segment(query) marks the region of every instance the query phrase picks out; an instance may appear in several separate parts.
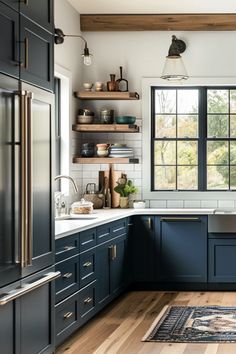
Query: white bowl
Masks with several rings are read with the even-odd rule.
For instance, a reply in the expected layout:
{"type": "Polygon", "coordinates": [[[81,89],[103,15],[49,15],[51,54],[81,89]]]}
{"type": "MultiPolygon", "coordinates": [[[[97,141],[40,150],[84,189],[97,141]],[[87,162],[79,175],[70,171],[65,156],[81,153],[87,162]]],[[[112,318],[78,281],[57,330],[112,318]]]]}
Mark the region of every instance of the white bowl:
{"type": "Polygon", "coordinates": [[[86,91],[90,91],[92,89],[93,85],[93,83],[92,83],[87,82],[83,83],[83,86],[86,91]]]}

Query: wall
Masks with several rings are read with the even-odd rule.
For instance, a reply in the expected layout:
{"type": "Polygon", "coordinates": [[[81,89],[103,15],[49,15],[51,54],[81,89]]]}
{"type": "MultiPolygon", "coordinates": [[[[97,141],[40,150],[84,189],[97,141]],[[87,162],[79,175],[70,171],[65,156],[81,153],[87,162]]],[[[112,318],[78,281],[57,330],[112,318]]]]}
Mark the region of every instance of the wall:
{"type": "MultiPolygon", "coordinates": [[[[73,134],[71,131],[71,127],[74,122],[77,113],[79,102],[73,95],[73,92],[78,90],[82,80],[81,76],[82,68],[81,54],[83,50],[83,42],[78,38],[65,38],[64,44],[55,45],[55,70],[69,78],[69,93],[68,97],[69,101],[69,112],[62,115],[63,122],[67,124],[68,130],[67,142],[68,146],[68,151],[67,162],[69,161],[68,166],[65,166],[63,173],[66,173],[74,177],[81,192],[82,192],[82,166],[72,164],[72,158],[75,154],[75,149],[76,147],[74,143],[73,134]]],[[[65,34],[80,34],[80,19],[79,15],[71,5],[65,0],[55,0],[55,27],[62,29],[65,34]]],[[[72,199],[78,199],[78,196],[73,195],[73,190],[70,185],[70,194],[72,195],[72,199]]],[[[66,104],[66,99],[64,96],[62,103],[63,109],[66,104]]]]}
{"type": "MultiPolygon", "coordinates": [[[[227,77],[236,76],[235,59],[236,55],[235,32],[111,32],[88,32],[83,34],[87,39],[89,48],[94,56],[93,66],[83,69],[83,81],[109,81],[109,73],[115,73],[119,78],[119,65],[124,67],[124,77],[129,80],[129,90],[138,92],[142,95],[142,77],[156,78],[160,77],[161,73],[171,40],[172,33],[186,41],[187,49],[183,56],[184,61],[190,77],[227,77]]],[[[143,181],[142,174],[142,147],[149,149],[149,141],[142,142],[142,134],[116,134],[112,135],[105,134],[99,135],[95,142],[126,142],[135,149],[136,156],[141,158],[141,165],[117,165],[116,169],[125,170],[129,178],[133,179],[135,184],[142,190],[143,181]]],[[[200,200],[188,200],[180,195],[179,199],[172,200],[170,195],[149,202],[146,204],[155,207],[236,207],[232,192],[223,193],[221,198],[212,194],[212,198],[204,197],[200,200]]],[[[142,98],[140,101],[112,102],[99,101],[86,104],[89,108],[93,108],[99,116],[99,110],[106,107],[115,108],[117,114],[130,114],[138,116],[138,124],[142,125],[142,98]]],[[[83,188],[90,180],[97,182],[98,169],[105,169],[109,166],[97,165],[83,165],[83,188]]],[[[94,137],[90,134],[84,139],[94,141],[94,137]]]]}

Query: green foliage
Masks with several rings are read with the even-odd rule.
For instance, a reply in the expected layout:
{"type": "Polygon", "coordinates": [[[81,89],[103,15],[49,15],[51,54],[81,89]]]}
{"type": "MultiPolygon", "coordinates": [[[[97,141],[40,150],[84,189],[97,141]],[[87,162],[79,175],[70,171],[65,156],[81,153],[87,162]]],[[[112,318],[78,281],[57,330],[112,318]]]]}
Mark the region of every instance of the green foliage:
{"type": "Polygon", "coordinates": [[[131,194],[134,194],[138,192],[138,188],[134,186],[131,180],[129,180],[124,184],[119,184],[118,182],[118,185],[114,187],[114,191],[118,193],[119,194],[123,197],[127,197],[131,194]]]}

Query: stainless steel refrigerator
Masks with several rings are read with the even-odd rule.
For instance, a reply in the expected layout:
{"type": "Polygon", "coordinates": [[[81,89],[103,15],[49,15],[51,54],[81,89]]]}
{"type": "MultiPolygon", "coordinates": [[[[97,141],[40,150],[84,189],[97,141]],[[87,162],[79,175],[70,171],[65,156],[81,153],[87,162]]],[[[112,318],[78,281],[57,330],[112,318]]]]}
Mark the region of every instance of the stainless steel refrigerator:
{"type": "Polygon", "coordinates": [[[0,341],[1,345],[0,352],[9,354],[17,352],[26,354],[39,353],[53,353],[53,323],[52,319],[53,295],[53,280],[60,275],[54,271],[54,232],[53,191],[53,145],[54,97],[51,93],[23,83],[0,73],[0,341]]]}

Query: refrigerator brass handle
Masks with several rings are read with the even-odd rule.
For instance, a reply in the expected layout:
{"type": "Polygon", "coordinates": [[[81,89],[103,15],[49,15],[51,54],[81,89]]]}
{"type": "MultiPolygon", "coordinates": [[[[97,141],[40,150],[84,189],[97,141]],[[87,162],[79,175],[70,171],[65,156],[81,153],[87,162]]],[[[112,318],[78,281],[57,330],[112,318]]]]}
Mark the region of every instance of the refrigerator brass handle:
{"type": "Polygon", "coordinates": [[[92,265],[92,262],[88,261],[89,262],[85,262],[83,265],[83,267],[86,267],[84,268],[89,267],[92,265]]]}
{"type": "Polygon", "coordinates": [[[64,278],[68,279],[72,277],[73,273],[66,273],[62,275],[62,278],[64,278]]]}
{"type": "Polygon", "coordinates": [[[173,221],[175,222],[182,221],[200,221],[200,218],[198,217],[162,217],[161,216],[160,221],[168,221],[166,222],[171,221],[169,222],[173,221]]]}
{"type": "Polygon", "coordinates": [[[3,294],[3,296],[0,295],[0,305],[4,305],[38,288],[50,282],[59,277],[60,277],[61,273],[59,271],[55,272],[51,272],[45,275],[41,278],[32,283],[23,283],[20,288],[14,289],[14,290],[7,293],[3,294]]]}
{"type": "Polygon", "coordinates": [[[27,217],[28,221],[27,228],[27,264],[28,266],[32,265],[33,251],[33,199],[32,201],[33,195],[32,191],[33,189],[33,178],[32,155],[32,94],[31,92],[27,92],[27,186],[28,190],[27,195],[27,204],[28,208],[27,213],[28,213],[27,217]]]}
{"type": "Polygon", "coordinates": [[[89,297],[84,300],[84,304],[88,304],[88,303],[92,302],[93,299],[90,297],[89,297]]]}
{"type": "Polygon", "coordinates": [[[21,246],[21,266],[22,268],[27,266],[27,189],[27,132],[27,96],[26,98],[27,93],[24,91],[20,91],[20,104],[21,108],[20,119],[20,136],[21,146],[20,150],[21,162],[21,178],[20,182],[21,188],[21,246]]]}
{"type": "Polygon", "coordinates": [[[71,316],[72,318],[73,312],[68,312],[64,314],[63,317],[65,319],[69,319],[71,316]]]}

